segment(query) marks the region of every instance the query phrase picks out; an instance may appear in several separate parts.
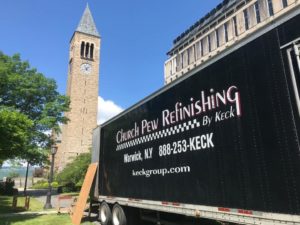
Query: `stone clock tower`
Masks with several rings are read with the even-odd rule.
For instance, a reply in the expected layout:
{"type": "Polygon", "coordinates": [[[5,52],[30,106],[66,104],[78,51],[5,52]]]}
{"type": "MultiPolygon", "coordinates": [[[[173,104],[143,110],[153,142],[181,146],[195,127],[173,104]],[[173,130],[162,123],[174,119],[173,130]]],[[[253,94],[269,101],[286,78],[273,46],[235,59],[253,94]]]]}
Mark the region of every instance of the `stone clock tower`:
{"type": "Polygon", "coordinates": [[[59,171],[63,169],[68,162],[81,153],[88,152],[91,147],[92,141],[92,131],[97,125],[97,111],[98,97],[99,75],[100,49],[100,43],[101,39],[96,27],[88,5],[87,5],[79,24],[70,41],[68,78],[66,95],[70,97],[70,111],[66,115],[69,119],[68,124],[62,127],[61,141],[58,145],[58,150],[56,156],[56,162],[55,169],[59,171]]]}

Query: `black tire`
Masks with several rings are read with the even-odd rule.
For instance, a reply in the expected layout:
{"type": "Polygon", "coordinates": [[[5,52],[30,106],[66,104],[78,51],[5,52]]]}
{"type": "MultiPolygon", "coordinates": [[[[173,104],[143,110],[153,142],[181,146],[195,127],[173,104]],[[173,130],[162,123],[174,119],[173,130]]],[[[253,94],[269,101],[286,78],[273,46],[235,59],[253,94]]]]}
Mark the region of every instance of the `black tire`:
{"type": "Polygon", "coordinates": [[[100,223],[101,221],[101,225],[110,225],[111,223],[112,218],[112,214],[111,210],[109,206],[106,202],[102,202],[100,205],[99,210],[99,218],[98,216],[100,223]]]}
{"type": "Polygon", "coordinates": [[[126,225],[127,223],[127,221],[125,213],[123,209],[119,204],[115,204],[112,211],[112,224],[115,225],[126,225]]]}

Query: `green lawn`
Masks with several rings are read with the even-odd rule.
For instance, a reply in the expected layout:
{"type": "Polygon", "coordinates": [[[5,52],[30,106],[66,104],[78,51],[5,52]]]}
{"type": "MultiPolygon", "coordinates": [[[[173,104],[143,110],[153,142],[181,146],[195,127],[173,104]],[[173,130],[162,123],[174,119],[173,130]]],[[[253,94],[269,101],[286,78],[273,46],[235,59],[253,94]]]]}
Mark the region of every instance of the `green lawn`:
{"type": "MultiPolygon", "coordinates": [[[[25,197],[18,197],[17,208],[15,209],[12,208],[12,204],[13,196],[0,196],[0,225],[72,225],[70,217],[68,214],[64,214],[56,215],[58,214],[40,215],[36,214],[30,215],[18,215],[10,216],[9,213],[15,213],[25,211],[24,207],[25,197]]],[[[43,211],[43,204],[34,198],[30,198],[30,207],[29,211],[33,212],[43,211]]],[[[81,224],[91,225],[94,223],[87,222],[81,224]]]]}
{"type": "MultiPolygon", "coordinates": [[[[0,216],[0,225],[49,225],[72,225],[70,217],[68,214],[56,215],[57,214],[53,214],[49,215],[30,215],[32,216],[26,215],[14,217],[10,217],[4,218],[0,216]]],[[[87,225],[91,225],[94,223],[86,222],[85,222],[81,224],[87,225]]]]}
{"type": "MultiPolygon", "coordinates": [[[[10,213],[26,211],[24,208],[25,204],[25,197],[18,197],[17,204],[17,208],[15,209],[12,208],[12,204],[13,198],[12,196],[0,196],[0,214],[6,213],[10,213]]],[[[37,200],[31,197],[30,200],[30,206],[29,211],[39,211],[43,210],[43,204],[37,200]]]]}
{"type": "Polygon", "coordinates": [[[79,196],[80,193],[78,192],[71,192],[67,193],[62,193],[59,195],[63,195],[74,196],[79,196]]]}

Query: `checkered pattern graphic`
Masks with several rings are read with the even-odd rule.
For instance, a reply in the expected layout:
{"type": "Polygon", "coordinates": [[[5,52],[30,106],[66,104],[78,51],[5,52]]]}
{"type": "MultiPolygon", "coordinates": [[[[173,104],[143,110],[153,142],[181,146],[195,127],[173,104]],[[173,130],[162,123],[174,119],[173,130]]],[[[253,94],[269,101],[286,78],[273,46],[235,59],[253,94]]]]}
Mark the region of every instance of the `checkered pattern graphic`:
{"type": "Polygon", "coordinates": [[[116,151],[122,150],[145,143],[146,143],[153,140],[157,140],[161,138],[174,135],[180,133],[190,130],[191,130],[197,127],[200,127],[200,122],[197,121],[197,119],[196,119],[176,125],[172,127],[167,128],[163,130],[152,133],[123,143],[118,145],[117,146],[116,151]]]}

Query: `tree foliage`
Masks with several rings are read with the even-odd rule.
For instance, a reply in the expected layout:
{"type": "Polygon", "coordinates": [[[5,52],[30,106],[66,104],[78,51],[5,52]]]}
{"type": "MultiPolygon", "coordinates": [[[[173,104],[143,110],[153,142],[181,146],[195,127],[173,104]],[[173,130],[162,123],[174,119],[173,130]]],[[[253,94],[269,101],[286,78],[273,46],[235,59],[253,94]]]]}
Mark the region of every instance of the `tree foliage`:
{"type": "Polygon", "coordinates": [[[13,158],[22,155],[25,150],[30,143],[30,132],[33,126],[33,122],[25,115],[17,111],[10,109],[6,107],[0,107],[0,161],[4,162],[3,161],[9,158],[13,158]]]}
{"type": "Polygon", "coordinates": [[[67,164],[65,168],[58,174],[56,178],[58,182],[62,185],[70,185],[74,187],[77,186],[81,186],[83,182],[86,173],[89,165],[91,162],[91,153],[82,153],[74,159],[71,163],[67,164]]]}
{"type": "MultiPolygon", "coordinates": [[[[59,94],[57,90],[57,86],[55,81],[46,77],[35,69],[30,67],[29,63],[21,60],[20,56],[17,54],[11,57],[0,52],[0,106],[10,110],[15,113],[16,118],[18,115],[19,120],[15,119],[15,128],[21,130],[25,131],[20,133],[19,138],[23,140],[21,143],[20,154],[12,154],[10,158],[17,156],[21,158],[29,160],[30,163],[35,163],[45,159],[46,155],[44,150],[49,148],[51,144],[51,137],[46,133],[52,130],[59,132],[59,124],[66,123],[67,119],[63,113],[69,110],[69,99],[65,96],[59,94]],[[23,127],[19,124],[25,122],[23,127]]],[[[14,146],[15,141],[12,141],[10,145],[5,146],[5,151],[13,153],[15,148],[14,146]]],[[[0,134],[3,138],[10,137],[2,129],[0,134]]]]}

